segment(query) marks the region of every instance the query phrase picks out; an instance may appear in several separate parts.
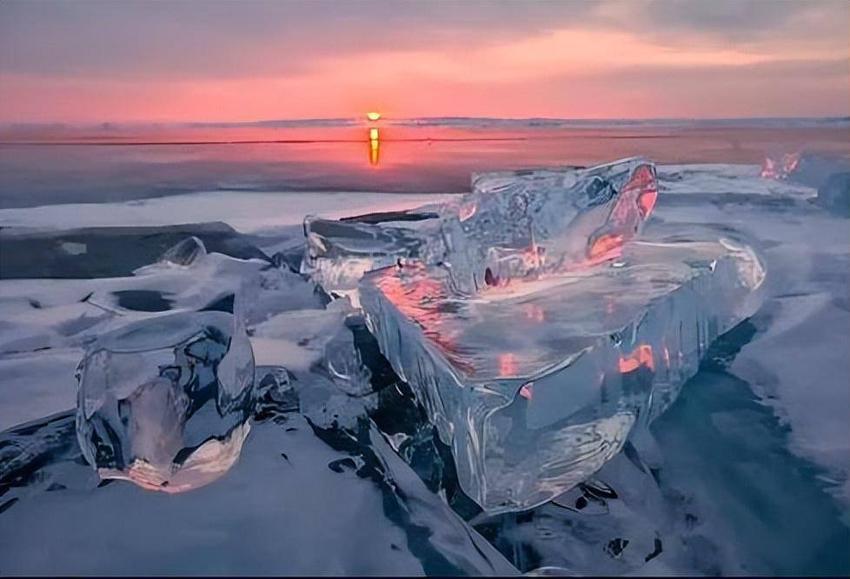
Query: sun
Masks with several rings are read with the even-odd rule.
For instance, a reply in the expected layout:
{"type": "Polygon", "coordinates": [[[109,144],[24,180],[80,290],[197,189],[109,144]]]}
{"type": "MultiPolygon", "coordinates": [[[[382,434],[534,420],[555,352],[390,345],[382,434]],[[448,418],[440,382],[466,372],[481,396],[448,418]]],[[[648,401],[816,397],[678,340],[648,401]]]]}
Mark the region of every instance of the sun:
{"type": "Polygon", "coordinates": [[[378,112],[368,112],[366,115],[368,120],[371,121],[377,121],[381,118],[381,114],[378,112]]]}

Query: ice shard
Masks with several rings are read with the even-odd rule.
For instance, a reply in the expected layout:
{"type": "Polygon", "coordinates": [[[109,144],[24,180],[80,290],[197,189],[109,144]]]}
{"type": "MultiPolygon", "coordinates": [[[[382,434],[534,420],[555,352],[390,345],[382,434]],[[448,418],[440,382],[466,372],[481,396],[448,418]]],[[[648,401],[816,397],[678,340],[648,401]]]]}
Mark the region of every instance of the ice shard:
{"type": "Polygon", "coordinates": [[[311,215],[306,218],[304,224],[306,247],[300,270],[302,274],[307,274],[327,291],[350,296],[356,306],[357,300],[357,285],[365,272],[397,263],[401,259],[414,257],[418,258],[439,259],[445,252],[439,244],[440,236],[434,235],[439,229],[437,214],[426,211],[415,215],[394,215],[381,225],[371,222],[325,220],[311,215]]]}
{"type": "Polygon", "coordinates": [[[144,488],[169,492],[180,492],[208,484],[224,474],[237,460],[249,428],[248,420],[254,409],[254,359],[252,349],[242,322],[229,313],[217,311],[174,313],[133,323],[100,337],[88,350],[78,370],[77,437],[84,456],[102,478],[127,479],[144,488]]]}
{"type": "Polygon", "coordinates": [[[178,266],[189,266],[197,260],[202,258],[207,255],[207,250],[202,240],[195,236],[190,236],[172,247],[165,252],[161,258],[161,262],[169,263],[178,266]]]}
{"type": "Polygon", "coordinates": [[[284,266],[279,268],[267,258],[254,257],[242,259],[215,252],[206,252],[204,242],[193,236],[185,239],[164,252],[157,261],[134,270],[132,276],[109,278],[98,284],[85,298],[86,302],[123,319],[132,320],[147,317],[149,313],[205,310],[229,296],[235,295],[240,317],[248,327],[261,322],[274,312],[322,305],[322,297],[316,293],[314,284],[305,282],[303,277],[284,266]]]}
{"type": "Polygon", "coordinates": [[[840,155],[807,151],[801,152],[787,153],[764,158],[760,175],[764,178],[786,181],[819,189],[825,185],[832,175],[850,171],[850,159],[840,155]]]}
{"type": "Polygon", "coordinates": [[[786,153],[780,156],[769,156],[765,158],[762,164],[760,175],[763,178],[786,180],[798,169],[802,155],[798,152],[792,153],[786,153]]]}
{"type": "Polygon", "coordinates": [[[710,341],[756,311],[766,270],[755,251],[725,230],[656,224],[634,239],[655,204],[657,192],[653,166],[640,158],[566,175],[553,187],[532,178],[484,188],[467,197],[446,234],[448,251],[442,262],[412,259],[365,274],[359,294],[370,327],[395,371],[412,386],[442,438],[452,449],[461,486],[482,508],[492,513],[527,509],[542,504],[590,477],[620,450],[636,424],[647,424],[674,400],[682,384],[695,373],[710,341]]]}

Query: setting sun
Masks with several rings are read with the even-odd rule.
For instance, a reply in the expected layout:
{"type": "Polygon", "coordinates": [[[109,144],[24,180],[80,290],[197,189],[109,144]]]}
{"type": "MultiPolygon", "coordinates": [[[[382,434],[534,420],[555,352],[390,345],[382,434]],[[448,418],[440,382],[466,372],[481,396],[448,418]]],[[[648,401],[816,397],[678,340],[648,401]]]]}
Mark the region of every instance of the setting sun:
{"type": "Polygon", "coordinates": [[[377,121],[381,118],[381,114],[378,112],[368,112],[366,116],[368,120],[373,121],[377,121]]]}

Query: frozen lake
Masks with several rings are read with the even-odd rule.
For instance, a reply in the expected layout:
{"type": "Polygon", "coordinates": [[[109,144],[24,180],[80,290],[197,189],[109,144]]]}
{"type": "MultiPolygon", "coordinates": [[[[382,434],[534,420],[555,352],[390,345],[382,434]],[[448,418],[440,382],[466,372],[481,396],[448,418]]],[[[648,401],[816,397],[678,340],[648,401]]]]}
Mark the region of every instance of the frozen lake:
{"type": "MultiPolygon", "coordinates": [[[[817,188],[758,176],[764,153],[812,148],[847,155],[846,126],[659,126],[452,127],[387,124],[378,163],[371,163],[363,126],[297,129],[308,143],[246,144],[36,145],[19,142],[48,137],[16,131],[17,144],[0,144],[0,426],[0,570],[6,574],[230,573],[235,574],[504,574],[549,568],[579,574],[847,574],[850,570],[850,359],[846,356],[850,323],[850,221],[812,204],[817,188]],[[719,338],[674,405],[651,426],[652,444],[629,446],[593,477],[616,492],[571,496],[523,512],[487,516],[458,489],[451,456],[364,331],[354,331],[356,347],[371,372],[371,390],[342,403],[317,370],[320,328],[335,318],[298,275],[283,267],[278,300],[257,302],[261,315],[249,331],[257,364],[280,364],[316,392],[316,400],[302,401],[302,412],[258,413],[238,461],[221,479],[198,490],[172,495],[145,491],[125,481],[101,482],[81,457],[74,434],[75,372],[89,337],[102,333],[122,315],[144,317],[162,304],[193,304],[276,253],[285,261],[300,250],[304,215],[330,218],[409,209],[450,199],[468,189],[471,171],[589,163],[636,153],[658,160],[659,200],[648,224],[687,223],[734,228],[750,236],[767,268],[764,303],[756,314],[719,338]],[[211,260],[189,277],[158,270],[136,271],[188,234],[203,238],[211,260]]],[[[230,128],[234,140],[268,139],[296,129],[230,128]]],[[[80,139],[80,133],[52,131],[49,138],[80,139]]],[[[102,128],[87,136],[101,141],[111,129],[102,128]]],[[[197,136],[209,139],[222,133],[214,127],[197,136]]],[[[136,131],[131,139],[161,135],[136,131]]]]}

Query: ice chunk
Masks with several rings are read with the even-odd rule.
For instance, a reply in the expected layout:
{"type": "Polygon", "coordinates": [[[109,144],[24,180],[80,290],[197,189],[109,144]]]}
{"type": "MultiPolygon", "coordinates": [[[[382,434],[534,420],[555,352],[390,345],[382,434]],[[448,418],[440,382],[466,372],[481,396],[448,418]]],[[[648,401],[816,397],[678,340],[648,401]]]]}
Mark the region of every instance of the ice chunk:
{"type": "Polygon", "coordinates": [[[77,436],[84,456],[103,478],[127,479],[147,489],[180,492],[208,484],[226,472],[236,462],[249,427],[248,420],[254,408],[254,360],[251,345],[241,321],[227,312],[207,311],[178,313],[132,323],[100,337],[89,349],[80,366],[77,414],[77,436]]]}
{"type": "Polygon", "coordinates": [[[817,189],[817,195],[812,201],[830,212],[840,215],[850,215],[850,160],[845,157],[824,154],[804,153],[806,154],[794,153],[775,158],[766,158],[761,171],[761,177],[783,180],[801,184],[817,189]]]}
{"type": "Polygon", "coordinates": [[[503,286],[512,279],[533,277],[549,272],[562,271],[615,257],[624,243],[636,236],[655,205],[657,186],[654,165],[642,158],[632,158],[583,170],[503,173],[473,176],[473,193],[462,200],[455,219],[447,217],[445,227],[448,251],[444,259],[450,266],[450,275],[460,291],[474,293],[488,286],[503,286]]]}
{"type": "MultiPolygon", "coordinates": [[[[746,244],[691,229],[658,226],[643,240],[616,246],[616,260],[547,269],[470,295],[455,283],[449,266],[413,262],[368,273],[360,285],[362,305],[381,349],[399,375],[412,385],[444,442],[452,447],[461,488],[489,513],[527,509],[551,499],[592,475],[620,450],[635,423],[650,421],[672,402],[683,382],[696,372],[699,361],[711,341],[749,315],[758,307],[765,270],[759,257],[746,244]]],[[[624,235],[633,230],[632,222],[609,218],[598,227],[625,222],[624,235]]],[[[480,237],[504,236],[480,224],[480,237]]],[[[542,223],[515,230],[519,239],[542,223]]],[[[641,195],[633,195],[631,203],[639,204],[641,195]]]]}
{"type": "Polygon", "coordinates": [[[161,261],[180,266],[189,266],[198,259],[201,258],[207,254],[206,248],[202,240],[194,236],[190,236],[172,247],[163,254],[161,261]]]}
{"type": "Polygon", "coordinates": [[[761,173],[761,177],[783,180],[788,178],[797,168],[800,162],[801,154],[798,152],[794,152],[765,158],[762,165],[761,173]]]}
{"type": "Polygon", "coordinates": [[[635,236],[654,207],[657,191],[654,165],[642,158],[632,158],[593,168],[506,172],[473,175],[471,193],[459,199],[419,211],[417,220],[400,220],[388,225],[334,221],[312,218],[305,220],[307,247],[301,270],[330,291],[352,296],[356,306],[358,280],[368,271],[400,263],[407,259],[417,259],[426,264],[448,263],[454,284],[463,291],[473,293],[488,285],[504,285],[510,278],[525,277],[611,258],[622,244],[635,236]]]}
{"type": "Polygon", "coordinates": [[[255,366],[255,379],[258,403],[255,416],[276,415],[297,411],[299,406],[297,394],[293,388],[292,377],[288,370],[281,366],[259,366],[255,366]]]}
{"type": "Polygon", "coordinates": [[[280,312],[319,308],[325,303],[326,297],[321,294],[321,290],[312,282],[285,267],[277,267],[269,265],[254,271],[247,267],[236,293],[236,309],[248,328],[262,323],[280,312]]]}
{"type": "Polygon", "coordinates": [[[134,270],[132,277],[111,278],[95,285],[95,290],[84,300],[100,309],[130,319],[139,317],[138,312],[191,311],[201,310],[231,295],[235,295],[242,320],[249,326],[259,323],[279,311],[321,306],[323,302],[314,284],[286,267],[278,267],[266,259],[255,258],[241,259],[214,252],[206,254],[203,242],[190,236],[166,251],[158,261],[134,270]]]}
{"type": "Polygon", "coordinates": [[[839,155],[807,151],[788,153],[766,158],[762,166],[761,174],[762,178],[768,178],[787,181],[808,186],[817,189],[825,185],[831,176],[837,173],[850,171],[850,159],[839,155]]]}
{"type": "MultiPolygon", "coordinates": [[[[327,220],[309,216],[305,219],[304,226],[306,248],[300,271],[308,275],[327,291],[351,297],[353,303],[357,305],[357,285],[365,272],[397,263],[401,259],[413,257],[437,259],[446,253],[441,247],[433,245],[440,240],[431,234],[440,226],[433,213],[426,213],[420,216],[423,223],[412,222],[408,219],[395,225],[367,222],[327,220]]],[[[402,219],[401,215],[395,215],[396,219],[402,219]]]]}
{"type": "MultiPolygon", "coordinates": [[[[354,331],[363,322],[346,300],[334,300],[324,309],[308,309],[281,313],[256,326],[251,338],[257,364],[286,367],[285,374],[292,377],[287,396],[297,401],[300,412],[315,424],[329,424],[357,418],[362,411],[362,404],[354,404],[352,412],[345,408],[348,398],[362,398],[372,393],[371,374],[355,344],[354,331]]],[[[265,389],[260,396],[267,397],[265,389]]]]}

